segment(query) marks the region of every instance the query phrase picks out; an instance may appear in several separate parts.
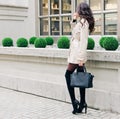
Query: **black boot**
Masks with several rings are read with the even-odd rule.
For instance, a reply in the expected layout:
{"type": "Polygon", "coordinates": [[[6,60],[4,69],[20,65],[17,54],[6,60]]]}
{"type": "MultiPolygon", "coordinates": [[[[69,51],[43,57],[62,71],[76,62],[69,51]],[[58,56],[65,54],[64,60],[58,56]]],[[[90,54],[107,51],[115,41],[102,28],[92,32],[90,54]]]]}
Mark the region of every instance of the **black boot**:
{"type": "Polygon", "coordinates": [[[82,113],[82,112],[85,107],[85,113],[87,113],[87,105],[85,99],[85,88],[80,88],[80,96],[81,100],[80,98],[79,110],[78,108],[79,111],[77,112],[81,113],[82,113]]]}
{"type": "Polygon", "coordinates": [[[79,113],[78,110],[79,106],[79,102],[80,101],[76,100],[71,104],[73,105],[73,109],[72,113],[74,114],[79,113]]]}
{"type": "Polygon", "coordinates": [[[75,99],[75,95],[74,88],[70,86],[70,75],[73,73],[71,71],[67,70],[66,71],[65,76],[68,90],[71,100],[73,108],[73,109],[72,113],[75,114],[76,114],[78,110],[79,102],[75,99]]]}
{"type": "Polygon", "coordinates": [[[85,108],[85,113],[87,113],[87,105],[85,101],[84,103],[80,103],[79,106],[78,113],[82,113],[83,109],[85,108]]]}

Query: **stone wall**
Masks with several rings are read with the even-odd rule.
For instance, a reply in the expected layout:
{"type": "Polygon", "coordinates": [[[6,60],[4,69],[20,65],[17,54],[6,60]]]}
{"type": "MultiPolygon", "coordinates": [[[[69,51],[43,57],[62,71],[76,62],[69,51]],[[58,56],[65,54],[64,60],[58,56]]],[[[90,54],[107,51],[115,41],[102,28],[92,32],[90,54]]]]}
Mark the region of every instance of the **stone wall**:
{"type": "MultiPolygon", "coordinates": [[[[66,84],[65,80],[64,75],[67,65],[67,58],[68,50],[63,49],[51,48],[38,49],[36,48],[2,48],[1,46],[0,51],[0,78],[0,86],[12,89],[42,96],[46,97],[63,101],[70,102],[68,92],[66,88],[66,84]]],[[[120,58],[120,52],[118,51],[104,51],[95,50],[91,51],[88,51],[88,60],[86,64],[87,70],[87,71],[92,73],[95,75],[94,82],[94,87],[91,89],[87,89],[87,102],[90,107],[99,109],[103,110],[107,110],[120,113],[120,58]]],[[[76,97],[79,98],[79,91],[76,87],[76,97]]]]}
{"type": "MultiPolygon", "coordinates": [[[[30,37],[35,35],[36,33],[36,28],[35,23],[36,25],[35,21],[36,19],[35,14],[36,16],[35,11],[35,2],[34,0],[28,1],[30,0],[21,0],[23,1],[15,0],[0,0],[0,34],[1,32],[0,38],[0,42],[3,38],[8,37],[9,37],[13,38],[14,42],[15,45],[16,40],[21,37],[30,38],[30,37]]],[[[0,43],[1,45],[1,41],[0,43]]]]}

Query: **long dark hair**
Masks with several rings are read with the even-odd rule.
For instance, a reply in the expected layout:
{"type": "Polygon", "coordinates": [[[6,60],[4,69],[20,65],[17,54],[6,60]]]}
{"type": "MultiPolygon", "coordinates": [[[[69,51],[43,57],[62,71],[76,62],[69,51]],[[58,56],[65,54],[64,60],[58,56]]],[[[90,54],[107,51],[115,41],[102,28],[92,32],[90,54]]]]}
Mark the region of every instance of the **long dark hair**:
{"type": "Polygon", "coordinates": [[[80,18],[83,18],[87,20],[89,24],[89,27],[90,33],[94,31],[94,27],[95,23],[92,11],[87,3],[83,2],[79,4],[76,10],[77,13],[79,14],[80,18]]]}

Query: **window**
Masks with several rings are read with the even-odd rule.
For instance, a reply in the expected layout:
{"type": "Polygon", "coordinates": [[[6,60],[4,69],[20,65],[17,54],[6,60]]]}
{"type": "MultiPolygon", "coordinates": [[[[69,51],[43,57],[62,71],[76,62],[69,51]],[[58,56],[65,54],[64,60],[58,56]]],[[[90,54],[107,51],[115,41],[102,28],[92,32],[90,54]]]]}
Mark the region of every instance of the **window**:
{"type": "Polygon", "coordinates": [[[108,13],[110,14],[105,14],[105,35],[116,35],[117,33],[117,14],[115,13],[108,13]]]}
{"type": "Polygon", "coordinates": [[[51,20],[50,24],[51,22],[51,30],[50,28],[51,32],[51,35],[60,35],[60,30],[59,21],[59,17],[52,17],[51,20]]]}
{"type": "Polygon", "coordinates": [[[95,10],[96,11],[101,10],[101,0],[90,0],[90,6],[93,11],[95,10]]]}
{"type": "Polygon", "coordinates": [[[40,19],[40,35],[48,35],[49,31],[48,22],[48,18],[42,18],[44,19],[40,19]]]}
{"type": "Polygon", "coordinates": [[[59,0],[50,0],[50,5],[51,3],[50,7],[51,6],[50,8],[51,14],[59,14],[59,0]]]}
{"type": "Polygon", "coordinates": [[[71,17],[67,16],[63,17],[62,18],[62,34],[65,35],[71,35],[71,30],[70,21],[71,17]]]}
{"type": "Polygon", "coordinates": [[[71,0],[39,0],[39,11],[40,27],[40,35],[69,35],[71,34],[70,27],[70,21],[72,9],[71,6],[71,0]]]}
{"type": "Polygon", "coordinates": [[[71,30],[70,23],[72,12],[73,14],[76,10],[76,7],[82,2],[87,2],[90,6],[91,10],[92,9],[95,20],[95,31],[91,34],[94,35],[117,35],[117,21],[118,17],[117,14],[118,10],[117,12],[118,3],[117,5],[118,0],[38,0],[39,2],[39,18],[40,22],[39,26],[40,30],[40,35],[55,35],[53,36],[62,35],[71,35],[71,30]]]}
{"type": "Polygon", "coordinates": [[[93,34],[96,35],[116,35],[117,33],[117,0],[96,0],[98,1],[94,0],[89,0],[90,6],[93,12],[95,20],[95,30],[93,34]]]}
{"type": "Polygon", "coordinates": [[[102,18],[101,14],[96,14],[94,15],[95,21],[95,30],[93,34],[96,35],[97,35],[101,34],[102,28],[101,29],[102,25],[102,18]]]}
{"type": "Polygon", "coordinates": [[[105,4],[105,10],[116,9],[117,9],[117,0],[104,0],[105,4]]]}
{"type": "Polygon", "coordinates": [[[39,2],[39,7],[40,9],[39,8],[40,14],[41,15],[48,15],[48,0],[41,0],[41,2],[39,2]]]}
{"type": "Polygon", "coordinates": [[[62,12],[63,14],[67,13],[71,13],[71,0],[62,0],[62,12]]]}

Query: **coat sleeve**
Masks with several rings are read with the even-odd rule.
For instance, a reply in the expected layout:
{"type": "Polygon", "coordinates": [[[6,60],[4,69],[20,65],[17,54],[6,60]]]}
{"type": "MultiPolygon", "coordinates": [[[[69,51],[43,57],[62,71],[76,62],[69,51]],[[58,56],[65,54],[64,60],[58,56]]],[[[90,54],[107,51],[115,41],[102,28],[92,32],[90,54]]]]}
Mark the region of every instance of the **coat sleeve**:
{"type": "Polygon", "coordinates": [[[75,27],[76,23],[77,22],[73,22],[73,20],[70,21],[71,29],[73,29],[75,27]]]}
{"type": "Polygon", "coordinates": [[[89,25],[85,23],[85,24],[82,25],[80,31],[80,39],[78,53],[78,60],[77,58],[78,62],[80,62],[85,63],[87,59],[87,51],[88,37],[88,27],[89,25]]]}

